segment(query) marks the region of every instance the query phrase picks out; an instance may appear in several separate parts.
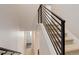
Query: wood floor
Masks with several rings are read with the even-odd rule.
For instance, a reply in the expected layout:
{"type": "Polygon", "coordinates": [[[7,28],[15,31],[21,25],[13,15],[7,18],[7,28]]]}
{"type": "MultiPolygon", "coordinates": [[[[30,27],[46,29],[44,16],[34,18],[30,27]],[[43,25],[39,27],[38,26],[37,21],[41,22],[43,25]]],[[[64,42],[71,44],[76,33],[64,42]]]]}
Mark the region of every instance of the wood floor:
{"type": "Polygon", "coordinates": [[[33,55],[32,46],[31,47],[32,44],[31,43],[27,43],[26,51],[25,55],[33,55]]]}

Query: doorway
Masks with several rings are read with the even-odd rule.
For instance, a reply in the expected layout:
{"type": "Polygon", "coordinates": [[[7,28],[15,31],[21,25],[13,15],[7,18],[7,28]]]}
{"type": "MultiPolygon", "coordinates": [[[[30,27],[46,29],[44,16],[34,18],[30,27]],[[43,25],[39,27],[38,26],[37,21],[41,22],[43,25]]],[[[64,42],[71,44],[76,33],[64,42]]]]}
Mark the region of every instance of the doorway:
{"type": "Polygon", "coordinates": [[[32,31],[25,31],[25,40],[26,44],[25,42],[26,49],[24,50],[26,50],[25,54],[28,55],[32,55],[33,54],[32,49],[32,31]]]}

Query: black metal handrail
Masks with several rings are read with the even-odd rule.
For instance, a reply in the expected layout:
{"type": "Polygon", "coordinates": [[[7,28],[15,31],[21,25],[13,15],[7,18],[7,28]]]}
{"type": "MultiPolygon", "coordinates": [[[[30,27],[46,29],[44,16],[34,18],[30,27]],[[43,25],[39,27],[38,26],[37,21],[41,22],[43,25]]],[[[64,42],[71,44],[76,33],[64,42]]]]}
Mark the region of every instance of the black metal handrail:
{"type": "Polygon", "coordinates": [[[60,17],[51,11],[43,5],[40,5],[39,9],[38,10],[38,23],[43,23],[43,25],[44,25],[46,29],[50,39],[53,45],[55,50],[58,55],[64,55],[65,53],[65,20],[64,20],[60,17]]]}
{"type": "Polygon", "coordinates": [[[21,54],[21,52],[19,52],[12,50],[0,47],[0,55],[4,55],[9,52],[11,52],[10,56],[11,55],[18,54],[21,54]]]}

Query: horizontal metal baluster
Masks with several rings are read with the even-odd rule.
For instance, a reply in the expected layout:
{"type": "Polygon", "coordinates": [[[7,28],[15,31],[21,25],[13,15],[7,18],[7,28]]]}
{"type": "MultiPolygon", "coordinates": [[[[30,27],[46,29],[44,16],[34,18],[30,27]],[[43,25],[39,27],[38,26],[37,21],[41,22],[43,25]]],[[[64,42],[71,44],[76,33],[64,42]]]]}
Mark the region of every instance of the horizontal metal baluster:
{"type": "MultiPolygon", "coordinates": [[[[53,37],[52,38],[54,38],[54,39],[52,39],[55,43],[54,43],[57,46],[56,48],[57,48],[58,52],[60,53],[58,47],[59,47],[57,42],[55,36],[53,35],[53,37]],[[54,40],[55,39],[55,40],[54,40]]],[[[52,29],[50,33],[52,33],[52,29]]],[[[49,25],[48,21],[46,20],[49,25]]],[[[50,28],[50,26],[48,26],[50,28]]]]}
{"type": "MultiPolygon", "coordinates": [[[[58,41],[61,43],[60,39],[58,37],[55,32],[55,30],[54,33],[57,37],[58,41]]],[[[53,26],[50,21],[48,20],[50,23],[51,24],[47,24],[49,25],[53,27],[53,26]]],[[[51,28],[50,30],[54,30],[55,29],[51,28]]],[[[46,15],[45,18],[47,18],[46,15]]]]}
{"type": "MultiPolygon", "coordinates": [[[[52,24],[51,27],[52,25],[55,31],[56,31],[57,35],[59,35],[60,39],[61,38],[60,34],[58,32],[52,24]]],[[[47,18],[47,17],[46,16],[46,18],[47,18]]]]}
{"type": "MultiPolygon", "coordinates": [[[[46,26],[46,20],[44,19],[43,18],[44,22],[43,23],[45,27],[50,38],[51,40],[51,36],[49,32],[48,33],[48,28],[50,27],[46,26]]],[[[56,46],[56,43],[55,45],[53,40],[53,42],[51,41],[57,54],[58,54],[56,46]]]]}
{"type": "Polygon", "coordinates": [[[48,13],[44,7],[43,7],[45,10],[54,20],[56,22],[61,26],[61,23],[58,22],[52,15],[53,14],[48,13]]]}
{"type": "MultiPolygon", "coordinates": [[[[56,48],[56,44],[54,43],[54,40],[52,40],[50,33],[48,32],[48,30],[47,30],[47,33],[48,33],[49,37],[53,45],[56,52],[58,55],[57,48],[56,48]],[[52,41],[53,41],[53,42],[52,41]]],[[[47,29],[47,28],[50,28],[48,26],[46,26],[46,24],[43,23],[45,27],[47,29]]]]}
{"type": "MultiPolygon", "coordinates": [[[[61,38],[60,34],[56,31],[56,28],[54,27],[55,30],[60,37],[61,38]]],[[[53,24],[53,23],[52,23],[53,24]]],[[[53,25],[52,26],[53,26],[53,25]]],[[[61,32],[61,31],[60,32],[61,32]]]]}
{"type": "Polygon", "coordinates": [[[42,22],[45,27],[47,31],[49,37],[55,50],[57,54],[65,54],[65,48],[64,50],[65,46],[64,48],[65,42],[64,44],[65,39],[65,35],[64,37],[65,31],[65,20],[62,19],[62,18],[55,14],[44,6],[42,5],[40,5],[38,13],[38,21],[41,21],[41,24],[42,22]]]}
{"type": "MultiPolygon", "coordinates": [[[[56,27],[61,33],[61,29],[54,23],[52,19],[56,20],[55,19],[54,17],[50,15],[51,17],[51,19],[48,15],[48,17],[51,21],[56,27]]],[[[48,12],[44,13],[47,15],[46,13],[48,12]]],[[[61,24],[60,25],[61,27],[61,24]]]]}
{"type": "Polygon", "coordinates": [[[42,4],[42,8],[43,7],[46,9],[53,15],[61,21],[63,22],[64,21],[65,23],[65,20],[64,20],[60,17],[54,13],[44,6],[42,4]]]}

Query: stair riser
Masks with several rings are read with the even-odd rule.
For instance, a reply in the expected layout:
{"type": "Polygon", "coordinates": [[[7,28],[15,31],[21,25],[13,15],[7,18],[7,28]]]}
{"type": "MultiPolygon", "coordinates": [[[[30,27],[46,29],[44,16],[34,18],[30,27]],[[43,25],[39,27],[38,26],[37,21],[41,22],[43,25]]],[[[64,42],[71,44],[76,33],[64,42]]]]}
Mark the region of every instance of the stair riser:
{"type": "Polygon", "coordinates": [[[73,40],[66,40],[65,43],[65,45],[72,44],[73,44],[73,40]]]}
{"type": "Polygon", "coordinates": [[[69,55],[79,55],[79,50],[76,50],[74,51],[67,52],[64,54],[69,55]]]}

